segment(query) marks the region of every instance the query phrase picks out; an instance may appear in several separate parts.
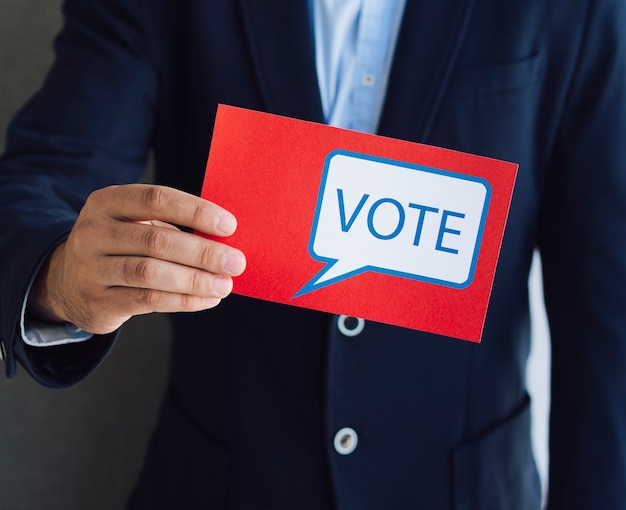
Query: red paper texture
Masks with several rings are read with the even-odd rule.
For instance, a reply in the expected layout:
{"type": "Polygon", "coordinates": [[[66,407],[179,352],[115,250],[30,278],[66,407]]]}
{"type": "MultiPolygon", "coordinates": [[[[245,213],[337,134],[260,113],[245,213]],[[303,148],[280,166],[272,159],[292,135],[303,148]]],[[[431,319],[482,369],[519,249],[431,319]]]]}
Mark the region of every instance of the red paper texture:
{"type": "Polygon", "coordinates": [[[220,241],[243,250],[249,263],[244,274],[234,279],[234,292],[241,295],[435,333],[475,342],[480,340],[517,171],[516,164],[415,143],[351,131],[260,112],[219,105],[201,196],[231,211],[239,221],[236,234],[220,241]]]}

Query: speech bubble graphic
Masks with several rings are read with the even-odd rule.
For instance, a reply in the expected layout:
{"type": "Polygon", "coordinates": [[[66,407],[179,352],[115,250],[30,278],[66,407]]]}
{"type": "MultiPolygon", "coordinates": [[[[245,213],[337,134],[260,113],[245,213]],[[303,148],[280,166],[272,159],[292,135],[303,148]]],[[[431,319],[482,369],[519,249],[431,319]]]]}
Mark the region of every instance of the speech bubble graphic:
{"type": "Polygon", "coordinates": [[[461,289],[472,283],[491,195],[491,186],[482,178],[419,165],[405,163],[336,149],[326,157],[308,248],[310,257],[327,265],[295,294],[294,298],[369,271],[461,289]]]}

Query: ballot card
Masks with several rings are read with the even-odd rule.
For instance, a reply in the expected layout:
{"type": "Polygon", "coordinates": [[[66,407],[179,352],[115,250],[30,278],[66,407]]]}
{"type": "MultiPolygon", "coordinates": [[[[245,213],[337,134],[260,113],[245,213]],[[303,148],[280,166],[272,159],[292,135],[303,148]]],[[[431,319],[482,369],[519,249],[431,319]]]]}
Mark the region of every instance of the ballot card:
{"type": "Polygon", "coordinates": [[[476,342],[480,341],[518,167],[516,164],[442,148],[347,130],[309,122],[220,104],[217,113],[201,196],[231,211],[239,222],[235,235],[219,240],[244,251],[248,262],[246,272],[234,279],[234,293],[264,300],[360,318],[476,342]]]}

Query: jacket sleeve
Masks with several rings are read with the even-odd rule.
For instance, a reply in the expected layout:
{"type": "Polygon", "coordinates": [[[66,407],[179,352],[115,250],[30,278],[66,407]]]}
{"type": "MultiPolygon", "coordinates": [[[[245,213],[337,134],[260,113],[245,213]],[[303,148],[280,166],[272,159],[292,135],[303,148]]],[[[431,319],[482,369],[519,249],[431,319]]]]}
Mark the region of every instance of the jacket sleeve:
{"type": "Polygon", "coordinates": [[[618,510],[624,508],[626,498],[626,148],[626,2],[616,1],[591,2],[578,52],[577,66],[571,79],[553,160],[552,171],[548,179],[540,228],[540,246],[543,263],[545,296],[552,338],[552,387],[551,391],[549,509],[565,508],[618,510]]]}
{"type": "Polygon", "coordinates": [[[66,386],[78,382],[96,367],[112,346],[114,335],[96,337],[83,344],[44,348],[26,346],[18,333],[20,312],[26,291],[34,275],[51,250],[67,236],[84,201],[93,190],[109,185],[136,181],[144,169],[153,129],[158,89],[155,48],[150,16],[142,0],[67,0],[64,4],[64,28],[55,41],[55,61],[40,90],[15,117],[8,130],[6,152],[0,160],[0,216],[4,225],[0,231],[0,341],[4,347],[7,377],[14,376],[17,359],[38,382],[50,386],[66,386]]]}

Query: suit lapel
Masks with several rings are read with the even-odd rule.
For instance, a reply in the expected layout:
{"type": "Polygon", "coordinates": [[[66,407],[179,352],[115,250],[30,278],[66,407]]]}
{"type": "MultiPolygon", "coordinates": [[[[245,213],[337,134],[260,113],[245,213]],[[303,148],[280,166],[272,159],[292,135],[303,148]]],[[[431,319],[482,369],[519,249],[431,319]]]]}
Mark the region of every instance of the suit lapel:
{"type": "Polygon", "coordinates": [[[313,41],[306,0],[239,0],[241,6],[256,73],[267,111],[301,119],[322,122],[323,116],[317,82],[313,41]]]}
{"type": "Polygon", "coordinates": [[[440,0],[433,2],[414,0],[407,0],[402,24],[397,43],[396,50],[388,85],[387,94],[378,132],[386,136],[423,142],[427,140],[458,55],[472,11],[474,0],[440,0]]]}
{"type": "MultiPolygon", "coordinates": [[[[397,45],[379,130],[382,135],[417,141],[426,141],[436,116],[464,37],[475,0],[439,0],[435,2],[407,0],[405,11],[397,45]]],[[[306,0],[277,0],[262,2],[258,0],[239,0],[245,22],[252,57],[267,111],[307,120],[322,122],[323,116],[317,81],[313,39],[306,0]]]]}

